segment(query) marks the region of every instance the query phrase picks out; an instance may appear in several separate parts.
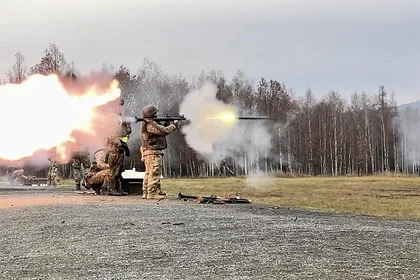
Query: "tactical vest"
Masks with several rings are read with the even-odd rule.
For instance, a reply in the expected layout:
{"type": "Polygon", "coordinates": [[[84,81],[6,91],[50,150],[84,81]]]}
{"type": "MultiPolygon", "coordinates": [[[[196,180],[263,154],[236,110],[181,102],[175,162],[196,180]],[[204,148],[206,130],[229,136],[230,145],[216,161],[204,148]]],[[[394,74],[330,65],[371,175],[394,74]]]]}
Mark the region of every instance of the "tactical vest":
{"type": "Polygon", "coordinates": [[[166,137],[164,136],[153,134],[147,131],[146,126],[149,125],[153,125],[149,123],[143,123],[142,134],[142,145],[145,149],[152,150],[163,150],[167,148],[167,144],[166,137]]]}

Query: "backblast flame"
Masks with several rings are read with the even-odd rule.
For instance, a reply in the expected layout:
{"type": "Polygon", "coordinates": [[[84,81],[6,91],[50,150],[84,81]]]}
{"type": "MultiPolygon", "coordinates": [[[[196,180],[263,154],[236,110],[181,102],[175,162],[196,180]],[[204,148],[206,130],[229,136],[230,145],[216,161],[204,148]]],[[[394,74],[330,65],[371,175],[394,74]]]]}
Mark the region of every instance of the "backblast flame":
{"type": "Polygon", "coordinates": [[[229,124],[236,124],[238,120],[238,116],[233,111],[231,112],[218,113],[216,116],[208,117],[205,119],[212,120],[217,120],[224,123],[229,124]]]}
{"type": "Polygon", "coordinates": [[[13,161],[32,156],[39,151],[52,151],[59,156],[58,160],[65,161],[69,158],[68,143],[78,144],[81,139],[73,136],[79,133],[93,138],[99,136],[97,122],[100,117],[101,111],[97,109],[118,98],[121,94],[118,81],[113,80],[100,85],[93,82],[83,89],[74,87],[70,90],[66,88],[57,75],[53,74],[47,76],[41,75],[33,75],[20,84],[8,84],[0,87],[0,128],[2,132],[2,141],[0,147],[0,160],[13,161]]]}

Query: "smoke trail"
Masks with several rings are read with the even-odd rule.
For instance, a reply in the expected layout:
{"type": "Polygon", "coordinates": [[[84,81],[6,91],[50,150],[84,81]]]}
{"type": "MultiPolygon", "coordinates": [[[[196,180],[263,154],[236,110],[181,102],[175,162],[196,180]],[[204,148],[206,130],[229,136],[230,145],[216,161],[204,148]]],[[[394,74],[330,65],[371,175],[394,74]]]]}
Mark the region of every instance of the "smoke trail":
{"type": "Polygon", "coordinates": [[[271,136],[268,130],[261,121],[241,121],[237,120],[239,109],[235,106],[224,103],[216,98],[217,90],[217,86],[211,83],[207,82],[201,88],[190,91],[186,96],[180,106],[180,114],[184,114],[191,122],[182,128],[182,132],[185,136],[187,144],[197,152],[209,160],[214,160],[219,161],[229,157],[239,166],[244,167],[249,162],[254,162],[258,169],[258,160],[268,154],[271,148],[271,136]]]}

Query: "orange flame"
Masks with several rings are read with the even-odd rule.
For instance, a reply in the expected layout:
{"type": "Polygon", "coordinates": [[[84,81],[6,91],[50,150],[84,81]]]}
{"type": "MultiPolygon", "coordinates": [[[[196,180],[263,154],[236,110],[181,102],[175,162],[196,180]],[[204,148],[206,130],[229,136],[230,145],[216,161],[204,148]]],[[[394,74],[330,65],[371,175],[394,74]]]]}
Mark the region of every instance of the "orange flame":
{"type": "Polygon", "coordinates": [[[39,151],[52,151],[60,157],[56,160],[67,161],[69,156],[68,143],[78,144],[83,140],[74,135],[85,135],[84,140],[100,136],[98,122],[101,112],[98,108],[120,97],[119,83],[115,80],[107,82],[106,86],[91,82],[83,89],[74,87],[70,90],[62,83],[57,75],[52,74],[47,76],[41,75],[33,75],[20,84],[7,84],[0,87],[0,129],[2,133],[0,149],[0,159],[13,161],[32,156],[39,151]]]}

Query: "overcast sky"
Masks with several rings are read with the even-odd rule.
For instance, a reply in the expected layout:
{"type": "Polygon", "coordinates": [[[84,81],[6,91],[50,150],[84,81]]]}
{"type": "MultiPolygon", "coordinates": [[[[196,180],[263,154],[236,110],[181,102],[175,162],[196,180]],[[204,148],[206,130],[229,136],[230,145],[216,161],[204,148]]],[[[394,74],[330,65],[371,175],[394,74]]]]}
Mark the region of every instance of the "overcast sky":
{"type": "Polygon", "coordinates": [[[0,33],[2,37],[0,48],[0,78],[13,65],[15,52],[20,51],[24,54],[28,67],[38,62],[49,42],[54,43],[63,51],[69,61],[73,61],[77,69],[83,72],[100,69],[103,63],[117,67],[122,64],[136,71],[146,56],[159,64],[170,74],[182,74],[189,79],[194,75],[198,76],[202,70],[208,71],[212,69],[222,70],[229,79],[240,69],[257,83],[260,77],[277,79],[295,90],[298,95],[303,95],[309,86],[317,96],[322,96],[331,90],[337,90],[348,97],[354,90],[376,93],[379,85],[383,83],[389,91],[395,91],[397,102],[404,103],[420,99],[420,0],[412,0],[223,0],[75,0],[69,1],[47,0],[0,0],[0,33]]]}

